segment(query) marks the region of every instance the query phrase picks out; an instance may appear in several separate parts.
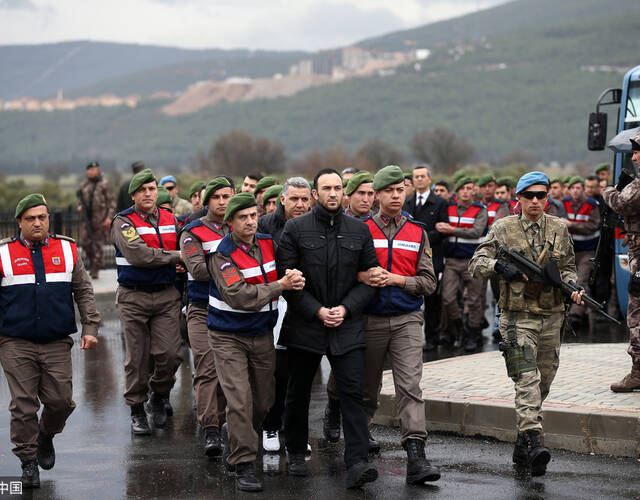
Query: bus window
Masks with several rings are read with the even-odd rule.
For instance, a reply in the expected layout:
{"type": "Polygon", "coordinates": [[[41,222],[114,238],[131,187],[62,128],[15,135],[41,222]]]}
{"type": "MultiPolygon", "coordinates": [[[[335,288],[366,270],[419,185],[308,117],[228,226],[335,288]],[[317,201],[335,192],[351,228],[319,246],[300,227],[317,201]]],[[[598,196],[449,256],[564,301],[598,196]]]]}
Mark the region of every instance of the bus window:
{"type": "Polygon", "coordinates": [[[628,95],[625,118],[625,128],[631,128],[627,125],[640,122],[640,82],[635,81],[630,83],[628,91],[628,95]]]}

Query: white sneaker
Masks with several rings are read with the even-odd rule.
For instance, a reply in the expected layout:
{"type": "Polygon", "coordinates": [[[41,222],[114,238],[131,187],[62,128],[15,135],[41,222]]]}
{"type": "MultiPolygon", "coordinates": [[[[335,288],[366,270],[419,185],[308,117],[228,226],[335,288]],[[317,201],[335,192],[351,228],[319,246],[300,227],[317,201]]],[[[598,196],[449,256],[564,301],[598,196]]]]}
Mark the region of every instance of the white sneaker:
{"type": "Polygon", "coordinates": [[[306,453],[310,454],[312,452],[312,448],[309,442],[307,445],[307,449],[306,453]]]}
{"type": "Polygon", "coordinates": [[[279,435],[277,431],[263,431],[263,448],[265,452],[277,452],[280,450],[280,446],[279,435]]]}
{"type": "Polygon", "coordinates": [[[280,454],[267,453],[263,455],[263,472],[267,474],[273,475],[274,474],[278,474],[280,470],[280,454]]]}

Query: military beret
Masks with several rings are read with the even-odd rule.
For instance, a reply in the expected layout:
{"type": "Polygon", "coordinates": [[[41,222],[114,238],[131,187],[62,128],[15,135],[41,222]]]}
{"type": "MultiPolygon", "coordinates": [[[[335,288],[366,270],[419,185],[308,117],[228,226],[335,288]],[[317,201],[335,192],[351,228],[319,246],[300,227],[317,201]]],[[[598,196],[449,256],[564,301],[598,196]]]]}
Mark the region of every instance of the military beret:
{"type": "Polygon", "coordinates": [[[373,182],[375,176],[369,172],[365,171],[360,171],[352,176],[348,181],[345,190],[345,194],[350,195],[363,183],[373,182]]]}
{"type": "Polygon", "coordinates": [[[238,211],[246,209],[257,205],[256,199],[252,193],[248,192],[241,192],[232,197],[229,202],[225,213],[224,220],[226,222],[238,211]]]}
{"type": "Polygon", "coordinates": [[[346,188],[348,184],[349,180],[348,178],[344,178],[342,179],[343,189],[347,189],[346,188]]]}
{"type": "Polygon", "coordinates": [[[404,175],[405,180],[413,180],[413,174],[410,172],[406,173],[404,175]]]}
{"type": "Polygon", "coordinates": [[[584,187],[584,180],[582,177],[578,176],[572,176],[568,182],[568,186],[569,188],[575,184],[577,183],[581,183],[584,187]]]}
{"type": "Polygon", "coordinates": [[[563,178],[559,177],[555,177],[551,179],[550,180],[550,185],[555,183],[559,183],[562,184],[563,182],[563,178]]]}
{"type": "Polygon", "coordinates": [[[150,169],[146,169],[136,174],[135,174],[130,182],[128,193],[132,194],[142,186],[143,184],[151,182],[157,182],[154,174],[150,169]]]}
{"type": "Polygon", "coordinates": [[[158,186],[158,197],[156,202],[156,206],[159,206],[166,203],[171,203],[172,201],[171,196],[168,190],[162,186],[158,186]]]}
{"type": "Polygon", "coordinates": [[[189,198],[191,198],[194,194],[198,193],[205,187],[205,183],[202,181],[198,180],[193,183],[190,187],[189,192],[189,198]]]}
{"type": "Polygon", "coordinates": [[[503,176],[496,179],[496,183],[500,185],[501,184],[507,184],[510,188],[513,184],[511,177],[505,176],[503,176]]]}
{"type": "Polygon", "coordinates": [[[262,190],[274,185],[278,184],[277,179],[271,176],[267,176],[262,178],[257,182],[256,187],[254,192],[257,194],[258,193],[262,190]]]}
{"type": "Polygon", "coordinates": [[[172,182],[175,184],[177,184],[177,182],[176,178],[172,175],[168,175],[163,177],[162,177],[159,182],[159,185],[162,186],[166,183],[168,182],[172,182]]]}
{"type": "Polygon", "coordinates": [[[262,202],[262,206],[264,207],[269,199],[276,197],[279,199],[282,192],[284,186],[280,185],[273,185],[266,189],[263,195],[262,202]]]}
{"type": "Polygon", "coordinates": [[[608,170],[610,169],[610,165],[607,163],[601,163],[596,167],[595,172],[598,173],[604,170],[608,170]]]}
{"type": "Polygon", "coordinates": [[[456,183],[453,191],[457,191],[465,185],[473,182],[472,178],[467,176],[462,176],[464,177],[459,178],[456,183]]]}
{"type": "Polygon", "coordinates": [[[572,175],[568,175],[563,178],[563,183],[569,183],[570,181],[574,176],[572,175]]]}
{"type": "Polygon", "coordinates": [[[99,168],[100,166],[99,162],[95,161],[91,161],[91,162],[87,164],[86,168],[87,170],[91,168],[99,168]]]}
{"type": "Polygon", "coordinates": [[[392,184],[404,183],[404,174],[400,167],[395,165],[388,165],[377,172],[373,179],[373,189],[377,191],[383,189],[392,184]]]}
{"type": "Polygon", "coordinates": [[[202,201],[203,205],[207,204],[210,197],[214,192],[220,189],[229,187],[230,189],[231,186],[229,182],[226,178],[220,176],[213,179],[206,185],[205,190],[202,201]]]}
{"type": "Polygon", "coordinates": [[[29,209],[34,207],[43,205],[48,206],[46,201],[43,195],[39,193],[33,193],[26,196],[19,201],[16,207],[15,218],[20,217],[23,212],[29,209]]]}
{"type": "Polygon", "coordinates": [[[483,186],[490,183],[491,182],[495,182],[495,177],[490,173],[480,175],[477,182],[478,186],[482,187],[483,186]]]}
{"type": "Polygon", "coordinates": [[[539,184],[549,186],[550,184],[548,176],[544,173],[539,171],[532,171],[534,172],[529,172],[521,177],[518,182],[516,188],[516,194],[517,194],[525,190],[531,186],[539,184]]]}

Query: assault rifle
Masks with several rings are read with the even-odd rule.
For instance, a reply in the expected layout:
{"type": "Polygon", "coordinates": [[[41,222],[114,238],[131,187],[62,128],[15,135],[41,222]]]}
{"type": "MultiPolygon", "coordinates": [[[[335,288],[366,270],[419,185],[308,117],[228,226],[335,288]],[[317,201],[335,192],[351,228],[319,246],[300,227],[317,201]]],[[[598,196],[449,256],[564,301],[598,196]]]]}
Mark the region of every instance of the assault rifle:
{"type": "MultiPolygon", "coordinates": [[[[566,282],[562,280],[557,263],[554,259],[550,259],[544,267],[531,260],[521,251],[501,246],[498,251],[497,258],[509,262],[517,267],[520,272],[528,278],[529,282],[538,283],[542,285],[551,285],[559,289],[565,297],[571,297],[573,292],[579,292],[584,289],[572,282],[566,282]]],[[[620,321],[609,315],[604,311],[604,306],[588,295],[584,294],[581,299],[585,305],[590,307],[610,321],[620,325],[620,321]]]]}

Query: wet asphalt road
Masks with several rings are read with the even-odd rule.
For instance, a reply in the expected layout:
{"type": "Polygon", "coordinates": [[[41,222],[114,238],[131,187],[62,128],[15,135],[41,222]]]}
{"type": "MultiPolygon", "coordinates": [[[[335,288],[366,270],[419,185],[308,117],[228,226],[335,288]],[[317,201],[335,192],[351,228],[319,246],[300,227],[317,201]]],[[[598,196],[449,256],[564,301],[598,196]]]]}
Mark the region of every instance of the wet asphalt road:
{"type": "MultiPolygon", "coordinates": [[[[399,429],[375,427],[372,433],[382,442],[382,453],[375,458],[381,477],[360,491],[349,491],[344,488],[345,469],[342,460],[342,443],[328,445],[321,437],[321,416],[326,400],[324,386],[329,371],[326,362],[316,380],[310,413],[310,442],[314,450],[309,459],[310,477],[294,478],[287,476],[284,454],[263,458],[265,492],[258,494],[236,493],[234,478],[224,471],[220,459],[207,459],[202,452],[204,437],[196,422],[191,385],[191,366],[185,362],[180,368],[171,399],[175,412],[167,428],[155,430],[153,437],[132,437],[129,428],[129,410],[122,399],[124,346],[116,313],[111,300],[103,300],[98,303],[104,319],[99,349],[84,354],[75,344],[72,352],[76,409],[69,419],[64,432],[55,438],[56,467],[49,471],[41,471],[41,487],[32,498],[69,499],[155,498],[294,498],[298,499],[377,498],[383,499],[406,498],[510,498],[523,499],[546,498],[640,498],[640,462],[634,459],[584,455],[553,450],[548,474],[542,478],[532,478],[513,469],[510,459],[513,445],[480,438],[465,438],[435,433],[429,437],[427,456],[442,469],[442,480],[425,487],[410,487],[405,484],[405,454],[399,445],[399,429]]],[[[19,462],[10,451],[8,405],[10,398],[6,382],[0,373],[0,476],[20,475],[19,462]]],[[[594,332],[583,332],[564,341],[624,341],[624,331],[609,331],[600,325],[594,332]]],[[[452,350],[441,350],[425,354],[426,360],[453,355],[452,350]]],[[[495,345],[488,338],[483,349],[494,349],[495,345]]]]}

